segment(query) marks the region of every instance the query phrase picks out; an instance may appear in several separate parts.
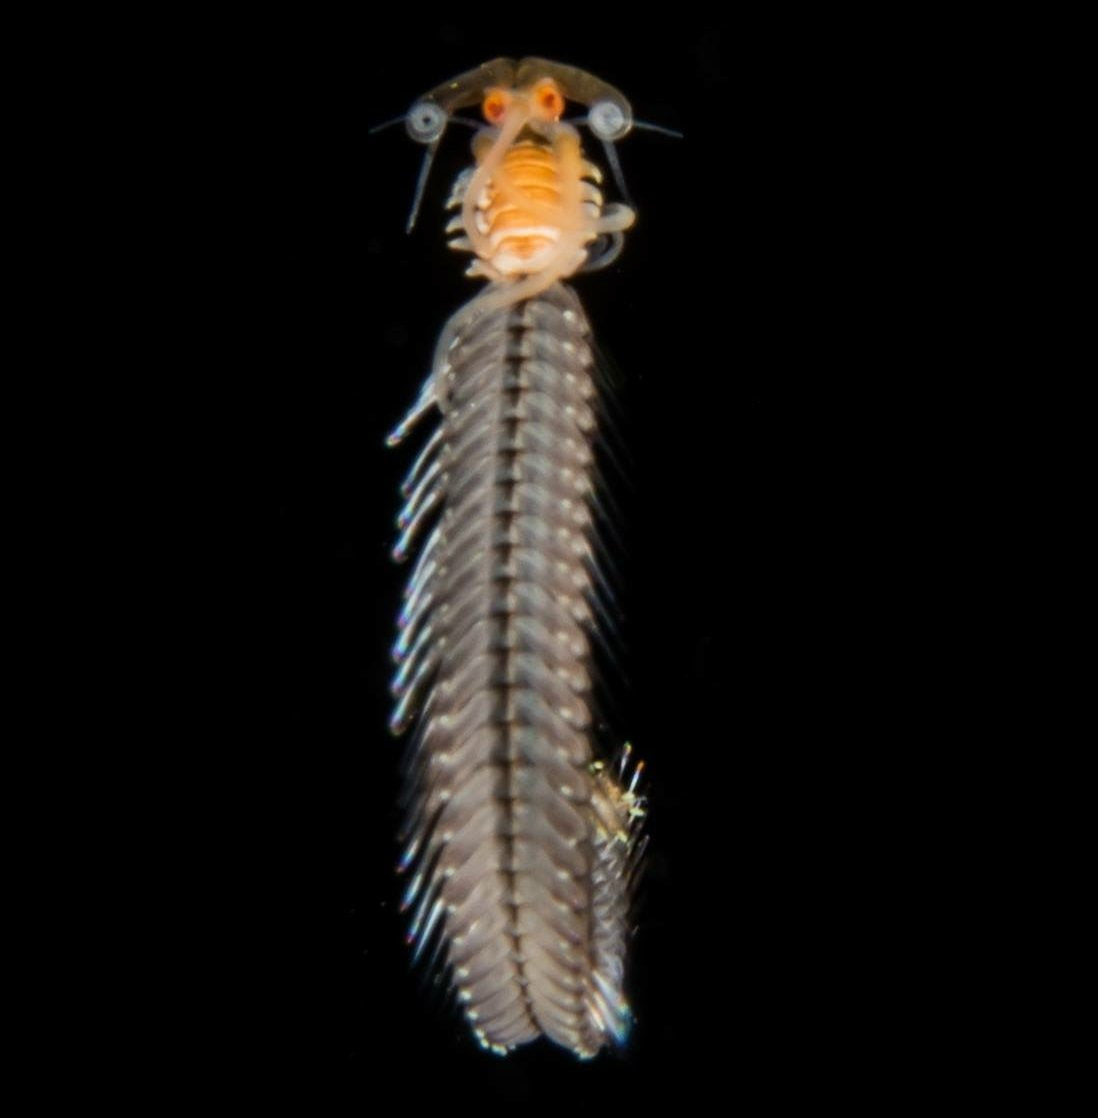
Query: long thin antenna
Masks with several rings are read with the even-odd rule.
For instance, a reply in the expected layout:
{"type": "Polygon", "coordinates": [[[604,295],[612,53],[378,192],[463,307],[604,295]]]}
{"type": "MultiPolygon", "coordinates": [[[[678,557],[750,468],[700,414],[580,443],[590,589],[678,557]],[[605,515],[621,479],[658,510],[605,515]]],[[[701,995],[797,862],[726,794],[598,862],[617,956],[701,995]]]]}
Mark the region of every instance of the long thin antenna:
{"type": "Polygon", "coordinates": [[[406,227],[406,233],[410,234],[413,230],[424,193],[431,166],[438,147],[438,140],[427,146],[415,189],[411,212],[406,227]]]}
{"type": "Polygon", "coordinates": [[[373,126],[368,129],[368,134],[371,135],[375,134],[397,124],[404,122],[406,116],[402,115],[382,123],[373,126]]]}
{"type": "Polygon", "coordinates": [[[640,129],[654,132],[674,138],[679,139],[684,139],[684,133],[674,129],[638,120],[633,120],[633,126],[640,129]]]}
{"type": "Polygon", "coordinates": [[[608,165],[610,166],[613,177],[623,199],[628,205],[633,206],[633,202],[625,183],[622,170],[613,143],[605,140],[602,142],[608,165]]]}

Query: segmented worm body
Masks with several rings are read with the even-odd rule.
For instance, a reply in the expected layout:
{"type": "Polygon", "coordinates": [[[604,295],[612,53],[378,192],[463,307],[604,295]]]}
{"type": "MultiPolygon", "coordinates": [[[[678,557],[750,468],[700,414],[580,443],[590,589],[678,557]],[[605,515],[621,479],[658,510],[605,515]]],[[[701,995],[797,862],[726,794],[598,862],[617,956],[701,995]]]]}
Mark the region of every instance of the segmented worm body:
{"type": "Polygon", "coordinates": [[[410,937],[420,950],[432,942],[442,955],[467,1018],[481,1044],[501,1053],[543,1035],[585,1057],[626,1034],[630,1016],[623,990],[629,895],[642,810],[625,752],[616,768],[599,760],[593,739],[591,647],[598,611],[593,468],[600,399],[589,325],[576,293],[561,281],[615,258],[634,213],[624,205],[604,206],[597,168],[583,157],[578,130],[561,119],[566,98],[588,105],[587,127],[605,141],[628,131],[629,106],[615,89],[571,67],[530,59],[498,60],[440,86],[409,111],[408,131],[434,149],[452,110],[480,101],[488,124],[474,139],[475,165],[460,176],[451,195],[453,247],[475,254],[469,270],[489,283],[446,324],[420,398],[389,441],[398,442],[430,410],[442,418],[407,476],[397,559],[422,537],[398,623],[395,732],[417,721],[411,768],[406,904],[414,908],[410,937]]]}

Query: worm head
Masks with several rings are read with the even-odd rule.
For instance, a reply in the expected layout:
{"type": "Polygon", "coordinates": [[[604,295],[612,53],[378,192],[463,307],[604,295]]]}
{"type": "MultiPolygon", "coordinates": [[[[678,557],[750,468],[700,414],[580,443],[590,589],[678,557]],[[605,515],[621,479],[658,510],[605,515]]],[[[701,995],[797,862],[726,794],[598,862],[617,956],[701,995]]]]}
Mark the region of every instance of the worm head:
{"type": "Polygon", "coordinates": [[[449,122],[471,123],[465,118],[453,115],[458,110],[479,104],[487,124],[500,127],[515,114],[521,114],[521,124],[544,134],[563,117],[567,100],[586,106],[588,115],[579,122],[586,124],[608,151],[609,161],[622,193],[626,194],[617,160],[609,146],[625,137],[633,126],[632,110],[627,99],[615,87],[578,68],[538,58],[513,59],[498,58],[446,81],[418,99],[404,117],[405,128],[413,140],[424,145],[426,149],[417,182],[407,229],[413,229],[435,155],[449,122]]]}

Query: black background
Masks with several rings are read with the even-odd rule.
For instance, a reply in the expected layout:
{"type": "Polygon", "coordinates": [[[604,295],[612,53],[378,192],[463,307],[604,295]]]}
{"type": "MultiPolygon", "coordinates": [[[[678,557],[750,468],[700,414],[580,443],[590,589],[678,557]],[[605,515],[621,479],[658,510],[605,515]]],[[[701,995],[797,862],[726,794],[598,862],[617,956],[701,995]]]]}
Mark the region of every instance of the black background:
{"type": "Polygon", "coordinates": [[[887,76],[903,59],[902,29],[882,29],[874,48],[833,16],[655,22],[619,11],[619,26],[595,30],[574,11],[474,32],[475,19],[408,18],[393,26],[264,23],[203,44],[182,100],[182,140],[202,157],[178,160],[179,239],[205,277],[187,296],[180,393],[209,403],[194,444],[224,449],[227,469],[213,484],[218,525],[199,543],[199,566],[214,590],[216,690],[227,699],[211,745],[210,785],[228,830],[198,921],[214,973],[210,1039],[195,1043],[194,1058],[236,1072],[244,1092],[344,1100],[356,1113],[463,1100],[489,1114],[500,1100],[567,1105],[573,1113],[670,1097],[692,1112],[739,1097],[784,1100],[868,1093],[941,1056],[921,1027],[935,933],[905,898],[921,886],[911,857],[926,831],[909,827],[921,716],[908,682],[922,586],[907,564],[923,545],[907,525],[914,497],[910,398],[923,361],[898,266],[918,217],[896,197],[916,173],[903,92],[887,76]],[[576,282],[599,342],[618,374],[630,462],[624,484],[627,661],[619,722],[648,765],[651,846],[628,982],[638,1022],[627,1048],[585,1064],[542,1044],[501,1059],[484,1053],[408,959],[396,874],[401,744],[387,734],[389,651],[404,572],[389,561],[399,480],[415,452],[386,450],[382,440],[417,392],[443,321],[475,290],[443,243],[441,202],[468,155],[468,132],[450,130],[412,236],[403,233],[421,154],[400,128],[366,135],[443,79],[500,54],[556,58],[588,69],[624,90],[638,118],[682,130],[682,141],[637,130],[618,149],[639,218],[618,264],[576,282]]]}

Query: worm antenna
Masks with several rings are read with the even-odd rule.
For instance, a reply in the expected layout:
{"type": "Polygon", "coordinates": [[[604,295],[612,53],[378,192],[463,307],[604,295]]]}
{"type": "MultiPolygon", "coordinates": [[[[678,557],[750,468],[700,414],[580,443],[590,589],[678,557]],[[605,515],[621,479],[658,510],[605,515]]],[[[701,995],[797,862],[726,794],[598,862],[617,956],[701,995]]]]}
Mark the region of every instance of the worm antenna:
{"type": "Polygon", "coordinates": [[[612,142],[608,140],[603,140],[602,145],[615,182],[620,193],[625,203],[633,207],[633,202],[626,185],[618,157],[612,142]]]}
{"type": "Polygon", "coordinates": [[[438,145],[438,140],[427,147],[417,180],[410,214],[406,226],[406,233],[410,234],[413,230],[423,198],[430,171],[438,145]]]}
{"type": "Polygon", "coordinates": [[[405,118],[406,129],[410,137],[417,142],[426,145],[427,149],[417,182],[411,211],[406,227],[406,233],[412,233],[422,200],[432,163],[448,121],[448,115],[440,106],[429,100],[422,100],[415,103],[409,110],[405,118]]]}
{"type": "Polygon", "coordinates": [[[680,131],[667,127],[650,123],[645,121],[635,120],[632,125],[639,129],[653,132],[673,138],[678,139],[684,139],[684,133],[680,131]]]}
{"type": "Polygon", "coordinates": [[[373,126],[368,129],[368,135],[373,135],[385,130],[398,124],[406,122],[406,113],[373,126]]]}

